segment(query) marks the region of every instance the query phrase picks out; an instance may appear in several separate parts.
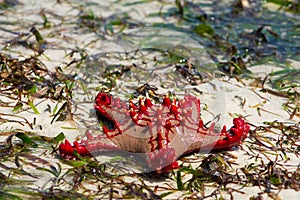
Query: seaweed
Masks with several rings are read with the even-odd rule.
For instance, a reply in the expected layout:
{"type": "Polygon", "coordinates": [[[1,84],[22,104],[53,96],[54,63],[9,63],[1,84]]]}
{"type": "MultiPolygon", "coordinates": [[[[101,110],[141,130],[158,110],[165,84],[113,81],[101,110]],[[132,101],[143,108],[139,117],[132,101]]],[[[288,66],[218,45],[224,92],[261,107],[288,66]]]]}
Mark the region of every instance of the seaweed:
{"type": "MultiPolygon", "coordinates": [[[[103,2],[69,1],[56,1],[51,3],[51,9],[36,2],[30,5],[14,0],[0,2],[1,41],[0,60],[0,105],[2,109],[0,115],[0,198],[7,199],[133,199],[169,199],[175,196],[180,199],[233,199],[238,195],[247,195],[242,189],[254,186],[259,187],[249,199],[280,198],[280,191],[287,189],[294,191],[300,191],[300,165],[290,163],[290,159],[299,159],[300,116],[299,93],[299,69],[296,68],[300,53],[299,42],[299,2],[287,0],[250,1],[246,0],[200,2],[179,0],[171,1],[151,1],[147,0],[103,2]],[[251,124],[250,136],[239,147],[239,151],[199,154],[182,157],[179,161],[181,168],[168,173],[122,174],[109,163],[93,158],[81,158],[77,160],[66,161],[57,153],[58,145],[66,138],[66,133],[57,130],[57,122],[72,122],[76,110],[79,103],[73,94],[82,92],[89,97],[100,90],[116,91],[117,81],[136,82],[137,86],[121,91],[130,96],[148,95],[158,101],[161,97],[160,87],[166,89],[169,85],[163,84],[158,86],[142,81],[131,75],[137,72],[146,73],[142,67],[150,64],[156,69],[172,69],[175,73],[171,76],[183,78],[184,86],[193,86],[194,90],[203,95],[195,86],[205,83],[207,77],[216,72],[229,79],[233,77],[246,88],[245,79],[249,79],[257,95],[265,100],[263,93],[283,99],[282,107],[289,119],[282,121],[276,119],[277,113],[258,106],[256,112],[267,112],[275,115],[274,120],[269,120],[259,125],[251,124]],[[117,52],[114,57],[101,48],[103,41],[131,29],[150,26],[172,29],[187,35],[203,46],[220,71],[200,63],[194,63],[188,58],[189,52],[178,44],[174,49],[156,50],[151,48],[133,52],[117,52]],[[44,130],[36,119],[45,113],[50,117],[49,122],[44,122],[58,132],[51,136],[43,136],[44,130]],[[252,68],[264,63],[279,69],[266,74],[252,74],[252,68]],[[236,154],[248,160],[242,167],[236,154]],[[23,116],[24,112],[34,116],[32,121],[23,116]],[[56,57],[62,52],[63,60],[56,61],[56,57]],[[40,102],[48,102],[46,107],[40,107],[40,102]],[[155,8],[145,12],[147,6],[155,8]]],[[[245,108],[247,99],[241,99],[241,109],[245,108]]],[[[74,127],[63,126],[66,132],[74,127]]],[[[157,44],[164,43],[158,39],[157,44]]],[[[173,89],[180,84],[176,82],[173,89]]],[[[90,99],[82,99],[84,103],[90,99]]]]}

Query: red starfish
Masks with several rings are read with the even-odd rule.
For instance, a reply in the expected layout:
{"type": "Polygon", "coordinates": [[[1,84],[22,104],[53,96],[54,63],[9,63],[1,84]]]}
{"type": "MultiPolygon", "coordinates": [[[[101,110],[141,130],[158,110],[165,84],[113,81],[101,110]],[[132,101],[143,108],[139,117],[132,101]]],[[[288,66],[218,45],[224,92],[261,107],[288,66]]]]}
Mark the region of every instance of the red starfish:
{"type": "Polygon", "coordinates": [[[75,141],[72,146],[68,140],[67,140],[59,146],[60,154],[64,157],[69,159],[76,158],[74,151],[83,156],[91,156],[93,154],[105,151],[126,151],[146,155],[147,164],[150,169],[162,172],[169,171],[179,167],[176,159],[185,154],[202,150],[229,150],[234,146],[239,145],[246,137],[249,131],[249,125],[240,118],[233,119],[234,126],[227,131],[225,125],[220,133],[214,132],[214,123],[209,128],[205,128],[200,117],[200,100],[192,95],[185,95],[184,99],[177,101],[175,99],[171,100],[168,96],[165,96],[161,104],[155,104],[148,98],[140,98],[137,106],[131,99],[129,102],[129,109],[126,103],[118,98],[114,98],[106,93],[100,92],[97,96],[95,102],[95,108],[99,120],[103,121],[103,131],[106,137],[104,138],[99,136],[95,137],[88,133],[86,134],[87,138],[79,143],[75,141]]]}

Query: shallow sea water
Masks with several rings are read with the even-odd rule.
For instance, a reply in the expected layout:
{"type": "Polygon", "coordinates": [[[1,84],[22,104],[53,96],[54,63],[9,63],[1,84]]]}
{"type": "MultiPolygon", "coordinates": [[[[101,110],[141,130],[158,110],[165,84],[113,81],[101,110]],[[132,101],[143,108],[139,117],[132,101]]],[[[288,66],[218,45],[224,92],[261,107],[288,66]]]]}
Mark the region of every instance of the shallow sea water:
{"type": "MultiPolygon", "coordinates": [[[[1,168],[0,199],[65,198],[164,198],[168,199],[181,198],[231,198],[238,199],[254,197],[272,198],[272,197],[296,199],[298,194],[296,185],[291,189],[283,189],[279,181],[288,181],[275,176],[284,169],[299,182],[299,142],[288,146],[290,150],[272,154],[272,149],[251,148],[255,140],[255,135],[251,135],[240,150],[224,153],[220,160],[233,160],[233,164],[227,169],[232,176],[238,174],[242,177],[247,175],[245,168],[256,166],[263,172],[272,173],[265,168],[273,161],[280,170],[261,181],[268,181],[272,183],[270,187],[255,187],[255,181],[245,188],[245,182],[232,181],[226,186],[217,181],[206,182],[202,179],[193,182],[191,177],[196,175],[189,171],[173,172],[166,177],[148,177],[135,174],[112,177],[119,173],[113,166],[129,164],[117,157],[109,164],[106,171],[84,160],[71,163],[65,162],[52,150],[57,148],[54,141],[48,142],[41,138],[35,139],[34,135],[52,138],[62,133],[71,141],[82,138],[87,130],[92,131],[96,134],[102,134],[93,110],[93,100],[98,91],[113,88],[111,93],[125,100],[135,92],[136,88],[146,83],[158,88],[158,93],[164,94],[168,92],[175,93],[179,98],[188,92],[201,98],[201,116],[208,122],[216,122],[220,125],[225,124],[229,127],[233,116],[243,115],[250,122],[252,130],[266,122],[275,121],[283,122],[296,127],[291,137],[299,138],[299,109],[297,100],[291,102],[291,108],[284,107],[290,98],[262,92],[255,80],[262,80],[267,76],[265,88],[282,90],[284,83],[291,92],[299,91],[300,15],[272,3],[249,1],[241,1],[244,8],[233,6],[237,1],[61,1],[16,1],[0,1],[0,51],[3,64],[7,58],[23,61],[31,57],[37,57],[50,72],[57,70],[74,77],[72,106],[73,120],[66,117],[60,120],[54,120],[55,111],[65,104],[65,99],[57,101],[44,98],[36,98],[32,100],[35,106],[30,107],[27,95],[23,95],[24,106],[16,112],[17,92],[9,93],[10,82],[1,82],[0,133],[1,144],[0,149],[1,168]],[[201,84],[191,85],[189,81],[176,72],[174,65],[184,65],[187,61],[193,63],[203,79],[201,84]],[[108,72],[114,74],[124,66],[133,65],[137,66],[114,80],[104,74],[108,72]],[[17,151],[9,155],[6,150],[10,140],[17,151]],[[237,61],[240,57],[248,69],[230,68],[243,65],[237,61]],[[180,186],[179,175],[183,176],[184,186],[180,186]],[[295,115],[291,120],[290,115],[296,106],[295,115]],[[30,141],[34,142],[38,147],[31,145],[30,141]],[[27,144],[27,138],[24,134],[31,138],[27,144]],[[174,2],[181,2],[182,7],[174,2]],[[278,72],[273,77],[271,72],[278,72]],[[163,33],[153,33],[157,30],[163,33]]],[[[185,166],[193,166],[196,170],[208,154],[196,154],[179,162],[185,166]]],[[[274,132],[265,130],[269,135],[260,142],[275,146],[282,137],[278,128],[274,132]]],[[[64,88],[64,81],[56,84],[64,88]]],[[[44,88],[38,84],[37,90],[44,88]]],[[[1,73],[5,71],[2,64],[1,73]]]]}

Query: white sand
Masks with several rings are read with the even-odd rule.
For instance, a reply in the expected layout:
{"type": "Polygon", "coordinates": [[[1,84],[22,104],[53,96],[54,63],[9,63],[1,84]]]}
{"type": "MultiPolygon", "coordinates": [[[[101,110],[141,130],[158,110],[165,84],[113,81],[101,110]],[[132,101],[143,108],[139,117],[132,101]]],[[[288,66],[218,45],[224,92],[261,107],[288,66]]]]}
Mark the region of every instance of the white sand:
{"type": "MultiPolygon", "coordinates": [[[[101,46],[101,38],[90,32],[83,33],[75,28],[77,17],[80,13],[81,1],[73,1],[69,3],[56,4],[55,1],[48,1],[20,0],[21,5],[2,11],[4,15],[0,15],[0,21],[10,22],[13,24],[1,25],[0,34],[0,41],[3,43],[18,36],[17,32],[29,33],[31,26],[35,25],[47,42],[48,48],[40,58],[49,69],[53,70],[60,65],[66,73],[76,71],[73,67],[65,69],[64,66],[74,58],[80,58],[79,54],[75,54],[73,58],[66,55],[75,48],[86,49],[88,55],[109,51],[101,46]],[[47,29],[42,28],[43,19],[39,14],[43,9],[49,21],[55,27],[47,29]]],[[[227,78],[222,80],[216,80],[212,82],[218,86],[219,98],[213,99],[217,95],[213,91],[211,84],[205,84],[197,87],[205,93],[200,96],[202,105],[207,104],[209,112],[203,111],[201,116],[205,119],[213,119],[215,113],[222,113],[221,123],[229,127],[232,123],[232,116],[240,115],[245,116],[247,121],[256,126],[262,125],[264,121],[273,121],[299,123],[299,115],[289,120],[290,115],[283,109],[282,105],[288,99],[270,94],[261,92],[259,88],[249,87],[250,80],[242,80],[246,83],[246,87],[236,80],[227,78]],[[245,105],[241,105],[245,99],[245,105]],[[257,108],[262,110],[258,113],[257,108]]],[[[23,121],[22,116],[30,122],[36,121],[32,129],[27,125],[10,122],[0,123],[0,141],[4,141],[8,137],[5,132],[17,130],[26,131],[32,131],[44,136],[54,137],[62,131],[70,141],[74,141],[78,136],[82,137],[85,130],[84,125],[79,125],[72,121],[61,121],[50,124],[53,116],[47,109],[49,104],[52,111],[58,102],[42,99],[35,99],[34,103],[41,114],[35,114],[29,107],[18,113],[13,113],[12,108],[0,107],[0,119],[15,119],[23,121]],[[11,114],[16,114],[17,117],[12,117],[11,114]]],[[[114,13],[129,12],[131,16],[140,19],[161,8],[158,2],[128,6],[99,1],[95,1],[87,8],[81,8],[87,12],[92,10],[95,16],[108,17],[114,13]]],[[[257,160],[247,155],[247,145],[251,145],[251,140],[247,138],[242,150],[233,151],[229,153],[236,156],[232,171],[236,170],[240,173],[240,169],[250,163],[269,162],[268,158],[264,156],[257,160]]],[[[37,171],[31,165],[24,165],[25,169],[38,176],[38,178],[32,178],[31,188],[48,189],[55,181],[49,172],[37,171]]],[[[234,192],[233,199],[248,199],[253,196],[257,196],[263,189],[256,186],[246,186],[241,189],[242,193],[234,192]]],[[[5,51],[1,51],[9,54],[13,57],[23,59],[19,56],[27,56],[32,55],[32,51],[18,46],[14,46],[5,51]]],[[[281,158],[277,162],[294,171],[299,163],[299,158],[291,153],[287,153],[288,161],[281,158]]],[[[64,164],[52,155],[36,150],[35,155],[46,160],[54,166],[58,163],[62,164],[64,173],[70,166],[64,164]]],[[[288,189],[273,190],[282,199],[296,199],[300,197],[300,192],[288,189]]],[[[253,73],[257,73],[262,77],[272,71],[281,70],[273,66],[261,65],[250,68],[253,73]]],[[[162,181],[152,180],[144,180],[148,184],[168,187],[169,183],[176,189],[175,182],[168,179],[162,181]]],[[[83,106],[87,119],[93,111],[91,102],[83,106]]],[[[96,191],[98,183],[86,183],[85,187],[96,191]]],[[[184,192],[176,191],[170,198],[183,198],[184,192]]],[[[0,95],[0,100],[14,106],[15,102],[0,95]]],[[[204,192],[207,196],[215,190],[215,186],[207,187],[204,192]]],[[[150,21],[163,22],[161,17],[148,19],[150,21]]],[[[292,61],[291,66],[299,69],[300,63],[292,61]]],[[[239,185],[233,184],[226,187],[240,190],[239,185]]],[[[15,167],[14,162],[4,162],[5,166],[15,167]]],[[[70,188],[67,184],[55,186],[61,189],[70,188]]],[[[124,177],[126,179],[139,182],[137,178],[131,177],[124,177]]],[[[230,198],[225,191],[221,192],[226,200],[230,198]]],[[[161,10],[168,9],[173,6],[166,4],[161,10]]],[[[9,170],[0,169],[3,174],[8,175],[9,170]]],[[[275,160],[276,155],[270,156],[269,160],[275,160]]],[[[29,178],[20,176],[15,178],[27,179],[29,178]]],[[[159,192],[164,192],[163,188],[158,188],[159,192]]],[[[266,132],[271,137],[277,137],[270,133],[266,132]]],[[[122,1],[123,5],[131,1],[122,1]]],[[[91,124],[95,123],[95,119],[91,119],[91,124]]],[[[264,199],[270,198],[263,194],[264,199]]],[[[198,162],[192,166],[199,166],[198,162]]],[[[30,40],[34,42],[33,36],[30,40]]],[[[102,31],[104,27],[99,27],[102,31]]],[[[62,106],[61,102],[58,107],[62,106]]]]}

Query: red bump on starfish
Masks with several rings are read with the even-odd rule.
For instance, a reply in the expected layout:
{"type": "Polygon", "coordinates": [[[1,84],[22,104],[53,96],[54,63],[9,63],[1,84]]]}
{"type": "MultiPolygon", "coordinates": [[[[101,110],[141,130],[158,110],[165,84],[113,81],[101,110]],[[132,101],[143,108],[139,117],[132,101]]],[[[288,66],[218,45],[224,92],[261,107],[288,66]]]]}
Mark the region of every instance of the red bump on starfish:
{"type": "Polygon", "coordinates": [[[77,141],[73,142],[73,146],[68,140],[65,140],[65,142],[61,144],[60,143],[59,149],[59,153],[60,151],[61,156],[67,159],[73,159],[77,157],[74,152],[77,152],[79,155],[84,156],[91,156],[90,151],[86,149],[85,145],[79,144],[77,141]]]}
{"type": "Polygon", "coordinates": [[[87,133],[87,139],[79,143],[75,141],[72,146],[67,140],[59,146],[59,150],[62,156],[66,158],[75,158],[74,151],[83,156],[89,156],[98,152],[114,150],[124,151],[136,153],[147,153],[148,166],[156,170],[164,171],[176,168],[176,159],[185,154],[202,150],[229,150],[233,147],[238,145],[246,138],[249,131],[249,126],[242,118],[234,118],[233,125],[227,132],[225,125],[220,133],[215,132],[213,123],[208,129],[203,125],[203,121],[200,117],[200,101],[197,97],[190,95],[185,95],[183,99],[177,101],[174,97],[172,101],[167,95],[163,98],[162,103],[154,103],[148,98],[140,98],[137,105],[131,100],[127,103],[104,92],[100,92],[96,97],[94,106],[99,121],[102,121],[103,131],[106,137],[93,137],[87,133]]]}

